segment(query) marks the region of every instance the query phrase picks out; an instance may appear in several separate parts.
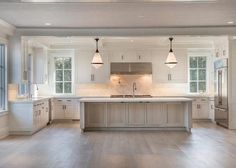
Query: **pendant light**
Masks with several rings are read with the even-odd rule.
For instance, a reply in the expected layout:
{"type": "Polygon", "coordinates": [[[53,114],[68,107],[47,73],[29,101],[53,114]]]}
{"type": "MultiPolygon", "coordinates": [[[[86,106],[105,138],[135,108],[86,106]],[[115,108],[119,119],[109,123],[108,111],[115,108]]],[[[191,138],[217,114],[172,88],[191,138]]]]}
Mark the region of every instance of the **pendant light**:
{"type": "Polygon", "coordinates": [[[95,39],[96,43],[96,50],[94,56],[92,60],[92,63],[91,63],[93,67],[97,68],[96,69],[100,68],[103,64],[103,62],[100,54],[98,48],[98,44],[99,38],[97,38],[95,39]]]}
{"type": "Polygon", "coordinates": [[[169,38],[170,42],[170,48],[169,53],[166,60],[165,64],[170,68],[171,68],[175,67],[177,63],[178,63],[176,58],[173,52],[172,45],[173,37],[171,37],[169,38]]]}

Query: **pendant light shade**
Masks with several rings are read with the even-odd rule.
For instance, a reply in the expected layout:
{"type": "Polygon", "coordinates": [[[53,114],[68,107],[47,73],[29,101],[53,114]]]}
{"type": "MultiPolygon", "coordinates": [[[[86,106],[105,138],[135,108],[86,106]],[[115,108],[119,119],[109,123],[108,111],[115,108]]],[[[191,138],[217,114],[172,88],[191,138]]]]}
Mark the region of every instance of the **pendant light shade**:
{"type": "Polygon", "coordinates": [[[166,60],[165,64],[170,68],[171,68],[175,67],[177,63],[178,63],[176,58],[173,52],[172,45],[173,38],[171,37],[169,38],[170,42],[170,48],[169,53],[166,60]]]}
{"type": "Polygon", "coordinates": [[[93,67],[97,68],[96,69],[100,68],[103,64],[103,62],[100,54],[98,48],[98,40],[100,39],[97,38],[95,39],[96,43],[96,49],[93,59],[92,58],[92,63],[91,63],[93,67]]]}

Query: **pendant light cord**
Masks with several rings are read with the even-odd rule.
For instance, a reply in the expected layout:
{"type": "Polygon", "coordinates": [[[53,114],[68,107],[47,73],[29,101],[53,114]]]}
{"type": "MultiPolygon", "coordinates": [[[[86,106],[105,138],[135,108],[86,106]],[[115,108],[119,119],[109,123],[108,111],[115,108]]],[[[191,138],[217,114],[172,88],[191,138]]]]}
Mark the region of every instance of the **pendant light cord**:
{"type": "Polygon", "coordinates": [[[169,38],[170,42],[170,51],[168,52],[173,52],[172,45],[173,37],[171,37],[169,38]]]}
{"type": "Polygon", "coordinates": [[[99,53],[98,46],[98,44],[99,38],[94,39],[96,40],[96,53],[99,53]]]}

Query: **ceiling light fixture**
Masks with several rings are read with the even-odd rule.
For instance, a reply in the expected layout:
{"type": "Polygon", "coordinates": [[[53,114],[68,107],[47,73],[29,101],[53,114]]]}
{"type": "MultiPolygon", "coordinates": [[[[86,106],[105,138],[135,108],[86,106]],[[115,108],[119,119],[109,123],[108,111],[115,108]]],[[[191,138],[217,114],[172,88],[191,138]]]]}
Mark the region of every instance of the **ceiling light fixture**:
{"type": "Polygon", "coordinates": [[[173,52],[172,45],[173,37],[171,37],[169,38],[170,42],[170,48],[169,53],[166,60],[165,64],[170,68],[171,68],[175,67],[177,63],[178,63],[176,58],[173,52]]]}
{"type": "Polygon", "coordinates": [[[51,26],[52,24],[48,22],[44,24],[47,26],[51,26]]]}
{"type": "Polygon", "coordinates": [[[234,24],[234,21],[229,21],[226,23],[230,24],[234,24]]]}
{"type": "Polygon", "coordinates": [[[96,69],[100,68],[103,64],[103,62],[100,54],[98,48],[98,44],[99,38],[97,38],[95,39],[96,43],[96,50],[94,56],[92,60],[92,63],[91,63],[93,67],[97,68],[96,69]]]}

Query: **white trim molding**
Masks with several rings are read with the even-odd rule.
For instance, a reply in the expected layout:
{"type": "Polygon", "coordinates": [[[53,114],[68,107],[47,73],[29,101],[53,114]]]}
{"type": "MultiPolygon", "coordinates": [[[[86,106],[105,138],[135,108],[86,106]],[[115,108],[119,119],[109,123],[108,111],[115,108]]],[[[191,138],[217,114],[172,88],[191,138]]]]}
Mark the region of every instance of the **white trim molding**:
{"type": "Polygon", "coordinates": [[[13,35],[16,28],[12,25],[8,23],[1,19],[0,20],[0,30],[1,34],[5,35],[6,36],[12,36],[13,35]]]}
{"type": "Polygon", "coordinates": [[[1,139],[9,135],[8,119],[8,114],[9,113],[5,112],[1,114],[0,117],[0,139],[1,139]]]}

